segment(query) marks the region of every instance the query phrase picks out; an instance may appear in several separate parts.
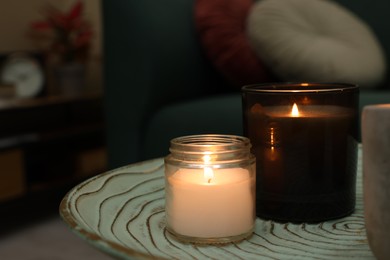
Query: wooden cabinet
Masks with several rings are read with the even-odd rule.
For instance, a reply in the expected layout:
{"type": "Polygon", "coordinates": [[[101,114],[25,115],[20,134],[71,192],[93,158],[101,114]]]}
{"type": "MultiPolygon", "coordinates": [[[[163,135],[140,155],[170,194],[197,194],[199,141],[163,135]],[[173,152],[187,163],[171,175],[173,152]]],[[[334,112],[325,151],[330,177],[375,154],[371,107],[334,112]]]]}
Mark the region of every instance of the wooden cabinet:
{"type": "Polygon", "coordinates": [[[0,202],[25,195],[31,192],[66,186],[106,170],[107,164],[106,155],[104,114],[101,94],[88,94],[83,96],[71,97],[54,96],[31,99],[9,100],[0,100],[0,202]]]}

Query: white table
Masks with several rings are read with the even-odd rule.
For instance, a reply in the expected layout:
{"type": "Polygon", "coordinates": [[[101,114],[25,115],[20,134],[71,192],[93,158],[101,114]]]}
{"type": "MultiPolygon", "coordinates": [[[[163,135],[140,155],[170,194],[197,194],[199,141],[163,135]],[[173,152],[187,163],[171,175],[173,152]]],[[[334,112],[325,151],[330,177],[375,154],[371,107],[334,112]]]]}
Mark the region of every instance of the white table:
{"type": "Polygon", "coordinates": [[[239,243],[232,243],[222,246],[200,246],[180,243],[170,236],[165,227],[164,198],[164,166],[162,158],[129,165],[94,177],[74,187],[63,200],[60,207],[60,212],[64,220],[71,228],[75,232],[98,249],[117,257],[127,259],[233,259],[344,259],[348,258],[359,259],[375,259],[369,248],[366,236],[363,216],[361,150],[359,150],[356,210],[352,215],[341,219],[315,224],[282,224],[257,219],[255,231],[252,237],[239,243]]]}

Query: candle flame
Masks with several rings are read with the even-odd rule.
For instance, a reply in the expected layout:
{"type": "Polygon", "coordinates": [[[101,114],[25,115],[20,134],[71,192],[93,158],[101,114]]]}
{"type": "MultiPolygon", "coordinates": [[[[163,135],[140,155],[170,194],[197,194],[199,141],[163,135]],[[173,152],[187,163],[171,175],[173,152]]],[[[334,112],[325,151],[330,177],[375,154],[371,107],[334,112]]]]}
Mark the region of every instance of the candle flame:
{"type": "Polygon", "coordinates": [[[204,167],[204,177],[207,181],[209,184],[214,177],[214,173],[212,168],[210,167],[204,167]]]}
{"type": "MultiPolygon", "coordinates": [[[[214,173],[212,168],[210,167],[204,167],[204,177],[207,181],[209,184],[214,177],[214,173]]],[[[206,165],[210,163],[211,159],[211,156],[207,153],[203,156],[203,160],[206,165]]]]}
{"type": "Polygon", "coordinates": [[[293,117],[297,117],[299,116],[299,112],[298,107],[296,103],[295,102],[292,108],[291,113],[291,114],[293,117]]]}

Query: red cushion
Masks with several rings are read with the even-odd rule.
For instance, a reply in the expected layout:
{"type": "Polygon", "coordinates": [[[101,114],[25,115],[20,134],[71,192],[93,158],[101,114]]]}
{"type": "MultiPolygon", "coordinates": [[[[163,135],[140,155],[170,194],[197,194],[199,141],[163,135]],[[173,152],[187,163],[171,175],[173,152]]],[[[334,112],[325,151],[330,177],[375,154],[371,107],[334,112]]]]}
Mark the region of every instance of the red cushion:
{"type": "Polygon", "coordinates": [[[246,19],[254,0],[195,0],[194,14],[195,16],[195,24],[202,44],[207,55],[218,71],[234,85],[240,87],[244,85],[265,82],[270,80],[271,76],[265,66],[250,45],[245,32],[246,24],[246,19]]]}

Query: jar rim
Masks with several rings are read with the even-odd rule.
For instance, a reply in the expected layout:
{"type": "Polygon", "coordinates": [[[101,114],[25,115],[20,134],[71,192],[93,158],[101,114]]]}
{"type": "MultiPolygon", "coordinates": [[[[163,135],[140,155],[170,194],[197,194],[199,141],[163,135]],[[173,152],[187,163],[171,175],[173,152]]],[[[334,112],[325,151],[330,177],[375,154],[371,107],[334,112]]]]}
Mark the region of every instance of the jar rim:
{"type": "Polygon", "coordinates": [[[294,93],[316,93],[336,92],[355,91],[359,89],[359,87],[357,84],[343,83],[333,83],[331,82],[327,83],[305,82],[301,83],[295,82],[276,82],[272,83],[267,83],[246,85],[241,88],[241,91],[246,93],[250,92],[251,93],[289,93],[287,94],[294,93]]]}
{"type": "Polygon", "coordinates": [[[251,148],[251,144],[249,138],[241,136],[234,135],[216,134],[204,134],[200,135],[189,135],[175,138],[171,140],[170,145],[170,152],[175,153],[175,152],[196,153],[212,152],[213,153],[228,153],[243,149],[248,150],[251,148]]]}

